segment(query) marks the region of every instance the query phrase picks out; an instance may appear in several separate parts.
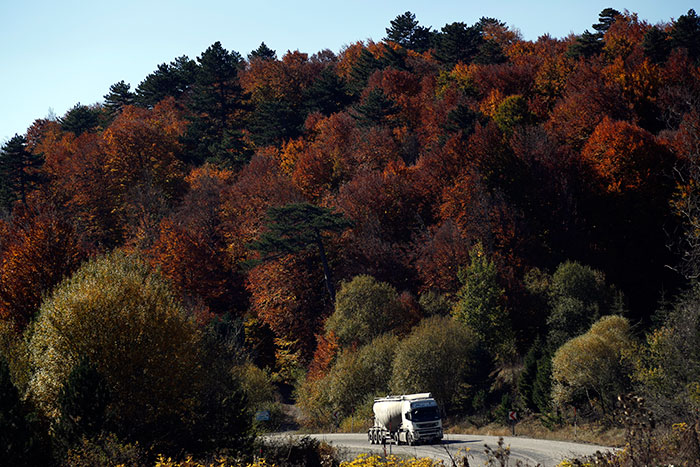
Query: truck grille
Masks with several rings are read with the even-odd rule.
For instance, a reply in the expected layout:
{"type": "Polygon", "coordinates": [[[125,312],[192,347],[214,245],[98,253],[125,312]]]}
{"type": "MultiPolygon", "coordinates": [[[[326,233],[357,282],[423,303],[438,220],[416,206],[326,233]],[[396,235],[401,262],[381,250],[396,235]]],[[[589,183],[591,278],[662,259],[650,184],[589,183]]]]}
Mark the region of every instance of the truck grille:
{"type": "Polygon", "coordinates": [[[437,427],[439,423],[435,422],[433,423],[421,423],[417,424],[417,427],[420,428],[424,428],[437,427]]]}

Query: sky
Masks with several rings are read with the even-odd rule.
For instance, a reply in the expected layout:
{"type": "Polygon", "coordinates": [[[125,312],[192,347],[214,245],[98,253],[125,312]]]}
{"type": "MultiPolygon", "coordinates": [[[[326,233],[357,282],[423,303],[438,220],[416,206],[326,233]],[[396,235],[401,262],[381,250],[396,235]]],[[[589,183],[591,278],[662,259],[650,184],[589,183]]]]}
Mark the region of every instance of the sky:
{"type": "Polygon", "coordinates": [[[78,103],[87,105],[101,102],[112,84],[123,80],[134,88],[161,64],[183,55],[194,59],[216,41],[245,57],[263,41],[281,57],[289,49],[311,54],[327,48],[338,54],[345,46],[360,40],[382,40],[392,19],[406,11],[414,13],[420,24],[438,30],[446,24],[458,21],[471,25],[483,16],[496,18],[519,30],[525,40],[534,40],[546,33],[559,38],[581,33],[597,21],[598,13],[608,7],[637,13],[639,18],[652,24],[671,21],[696,6],[693,0],[639,0],[625,4],[614,0],[541,1],[405,0],[344,0],[259,0],[255,1],[219,0],[122,0],[118,2],[99,0],[0,0],[0,143],[4,143],[16,133],[23,134],[35,119],[46,117],[52,113],[59,117],[78,103]]]}

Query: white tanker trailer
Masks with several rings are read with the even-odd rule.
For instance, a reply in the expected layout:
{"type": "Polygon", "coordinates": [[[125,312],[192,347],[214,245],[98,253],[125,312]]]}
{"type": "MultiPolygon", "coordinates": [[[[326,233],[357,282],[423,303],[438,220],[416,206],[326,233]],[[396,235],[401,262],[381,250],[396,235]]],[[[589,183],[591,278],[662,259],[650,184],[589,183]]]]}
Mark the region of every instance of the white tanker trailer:
{"type": "Polygon", "coordinates": [[[438,405],[429,393],[392,396],[375,399],[373,407],[374,417],[374,426],[368,430],[368,437],[370,444],[382,444],[387,442],[404,443],[411,445],[426,442],[439,442],[443,436],[441,417],[438,405]]]}

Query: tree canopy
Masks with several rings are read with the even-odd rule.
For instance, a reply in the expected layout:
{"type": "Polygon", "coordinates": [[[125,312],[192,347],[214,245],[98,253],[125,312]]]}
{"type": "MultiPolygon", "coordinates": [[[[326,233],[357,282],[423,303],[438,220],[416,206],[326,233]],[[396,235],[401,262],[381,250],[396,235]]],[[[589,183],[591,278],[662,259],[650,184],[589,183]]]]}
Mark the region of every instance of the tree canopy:
{"type": "Polygon", "coordinates": [[[313,205],[309,203],[294,203],[283,206],[270,208],[267,213],[267,228],[249,247],[261,253],[264,259],[278,255],[285,255],[295,253],[311,247],[317,247],[324,271],[326,288],[332,300],[335,300],[335,286],[332,279],[330,267],[326,256],[323,238],[323,234],[327,232],[340,233],[352,225],[347,219],[329,209],[313,205]]]}
{"type": "Polygon", "coordinates": [[[336,298],[334,313],[326,321],[326,330],[334,333],[341,345],[346,346],[354,343],[360,345],[367,344],[373,339],[401,325],[404,318],[398,293],[390,284],[378,282],[372,277],[367,275],[360,275],[355,277],[350,281],[342,284],[336,298]]]}
{"type": "Polygon", "coordinates": [[[674,418],[691,421],[698,398],[694,322],[698,299],[692,292],[700,274],[700,78],[697,41],[700,28],[694,9],[653,26],[633,12],[607,8],[591,18],[590,29],[559,38],[524,39],[516,27],[494,18],[426,25],[408,11],[387,22],[385,39],[356,41],[336,50],[275,52],[263,42],[245,58],[217,41],[192,59],[184,55],[154,67],[134,88],[120,80],[104,91],[104,102],[76,105],[60,117],[38,118],[24,133],[4,142],[0,151],[0,340],[21,398],[51,417],[53,437],[61,420],[93,419],[102,407],[83,405],[86,393],[108,385],[111,433],[95,434],[90,422],[66,430],[87,433],[79,453],[102,444],[114,446],[159,436],[191,453],[247,442],[246,393],[257,407],[275,408],[271,390],[290,402],[293,387],[304,388],[304,403],[318,423],[353,423],[353,414],[368,415],[374,391],[432,391],[444,400],[448,415],[492,421],[508,407],[540,413],[545,420],[570,421],[551,401],[585,407],[588,422],[609,414],[612,393],[633,389],[644,395],[652,412],[666,423],[674,418]],[[613,314],[605,326],[634,344],[631,360],[617,366],[618,349],[596,325],[613,314]],[[598,367],[616,371],[622,386],[570,368],[580,360],[585,370],[598,367]],[[328,406],[351,420],[334,420],[328,406]],[[236,343],[220,338],[224,328],[236,343]]]}
{"type": "MultiPolygon", "coordinates": [[[[176,299],[165,280],[140,259],[116,252],[88,262],[57,288],[41,307],[29,345],[34,372],[29,385],[29,394],[46,415],[58,421],[63,407],[70,409],[64,416],[76,414],[69,392],[59,396],[76,368],[86,359],[105,381],[109,404],[104,410],[112,414],[113,429],[120,435],[150,443],[160,440],[176,440],[195,432],[202,403],[214,403],[199,398],[204,390],[207,371],[203,359],[206,354],[201,332],[176,299]]],[[[241,410],[234,406],[224,410],[241,410]]]]}

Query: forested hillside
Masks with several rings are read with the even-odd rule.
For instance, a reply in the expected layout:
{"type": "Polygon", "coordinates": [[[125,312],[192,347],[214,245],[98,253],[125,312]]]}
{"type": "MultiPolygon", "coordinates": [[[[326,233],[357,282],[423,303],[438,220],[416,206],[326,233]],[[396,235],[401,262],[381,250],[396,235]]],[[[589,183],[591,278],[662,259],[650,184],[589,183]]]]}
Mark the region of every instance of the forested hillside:
{"type": "Polygon", "coordinates": [[[334,425],[353,415],[368,418],[374,395],[410,391],[432,391],[449,415],[501,419],[504,410],[558,415],[575,406],[583,417],[613,423],[618,394],[641,393],[657,418],[665,423],[694,422],[700,403],[700,190],[700,20],[692,9],[666,24],[652,26],[632,13],[606,9],[582,35],[524,41],[516,30],[493,18],[428,29],[409,11],[392,20],[382,41],[355,42],[338,51],[276,53],[263,43],[246,57],[216,42],[195,58],[181,56],[159,66],[133,88],[122,80],[109,88],[102,104],[77,104],[58,119],[37,119],[26,132],[7,141],[0,154],[0,350],[7,361],[0,366],[0,390],[15,394],[14,413],[31,413],[12,455],[50,441],[61,457],[99,438],[124,447],[133,440],[165,452],[210,452],[215,448],[245,445],[250,438],[246,410],[275,410],[280,396],[301,406],[306,424],[334,425]]]}

